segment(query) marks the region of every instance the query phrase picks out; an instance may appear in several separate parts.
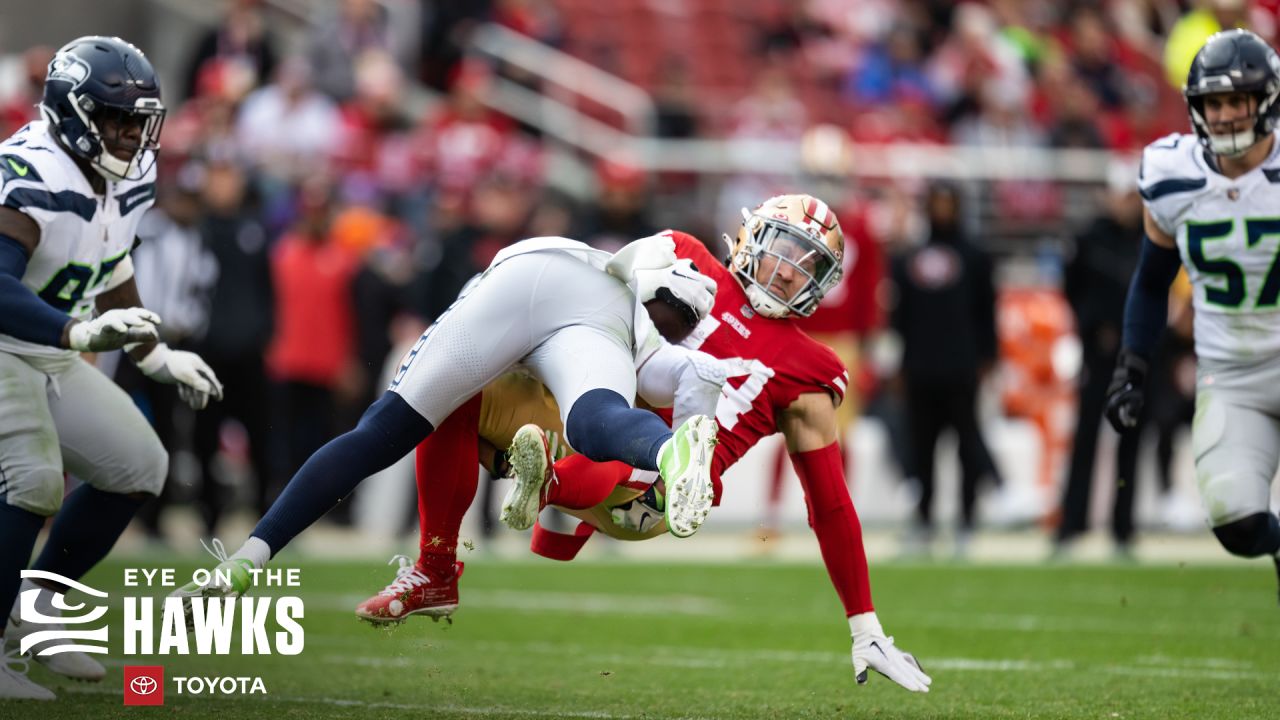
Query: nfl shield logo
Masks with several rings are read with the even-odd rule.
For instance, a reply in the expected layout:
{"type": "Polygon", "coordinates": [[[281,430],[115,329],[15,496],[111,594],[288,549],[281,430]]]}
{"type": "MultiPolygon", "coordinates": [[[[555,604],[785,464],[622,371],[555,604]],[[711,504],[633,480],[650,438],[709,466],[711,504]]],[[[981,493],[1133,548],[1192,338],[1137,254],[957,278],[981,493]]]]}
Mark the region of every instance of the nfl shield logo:
{"type": "Polygon", "coordinates": [[[1231,201],[1235,201],[1239,198],[1240,194],[1239,189],[1234,187],[1227,190],[1227,198],[1231,201]]]}

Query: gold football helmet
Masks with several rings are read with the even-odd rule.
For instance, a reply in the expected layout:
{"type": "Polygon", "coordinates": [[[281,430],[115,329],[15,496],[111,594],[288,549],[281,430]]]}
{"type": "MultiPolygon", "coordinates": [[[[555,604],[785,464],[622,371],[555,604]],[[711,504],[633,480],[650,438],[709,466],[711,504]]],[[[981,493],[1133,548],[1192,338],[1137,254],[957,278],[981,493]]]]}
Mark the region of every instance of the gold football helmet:
{"type": "Polygon", "coordinates": [[[726,234],[722,237],[730,247],[730,266],[735,272],[756,312],[767,317],[780,318],[790,314],[809,316],[815,311],[823,296],[840,281],[842,273],[844,237],[835,213],[822,201],[807,194],[773,196],[752,211],[742,209],[743,221],[735,241],[726,234]]]}

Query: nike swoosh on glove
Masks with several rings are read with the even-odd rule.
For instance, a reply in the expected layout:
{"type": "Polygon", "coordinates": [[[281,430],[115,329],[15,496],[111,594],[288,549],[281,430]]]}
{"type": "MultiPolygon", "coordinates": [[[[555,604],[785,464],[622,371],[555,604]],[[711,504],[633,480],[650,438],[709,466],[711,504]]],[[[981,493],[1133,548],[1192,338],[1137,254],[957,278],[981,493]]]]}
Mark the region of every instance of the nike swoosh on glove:
{"type": "Polygon", "coordinates": [[[927,693],[932,680],[924,672],[914,656],[897,648],[892,637],[867,634],[853,637],[852,658],[856,681],[860,686],[868,681],[868,670],[874,670],[910,691],[927,693]]]}
{"type": "Polygon", "coordinates": [[[134,307],[110,310],[90,320],[74,324],[68,332],[68,348],[81,352],[100,352],[118,349],[130,344],[155,341],[159,335],[156,327],[161,322],[158,315],[144,308],[134,307]]]}
{"type": "Polygon", "coordinates": [[[714,304],[717,287],[714,280],[700,273],[689,259],[681,259],[668,266],[657,269],[635,271],[635,290],[639,301],[643,303],[656,298],[686,310],[695,325],[708,315],[714,304]]]}
{"type": "Polygon", "coordinates": [[[223,388],[213,371],[199,355],[190,352],[173,350],[164,344],[158,344],[153,351],[137,363],[137,367],[146,375],[158,382],[178,385],[179,397],[192,408],[198,410],[206,406],[210,397],[220,401],[223,396],[223,388]]]}

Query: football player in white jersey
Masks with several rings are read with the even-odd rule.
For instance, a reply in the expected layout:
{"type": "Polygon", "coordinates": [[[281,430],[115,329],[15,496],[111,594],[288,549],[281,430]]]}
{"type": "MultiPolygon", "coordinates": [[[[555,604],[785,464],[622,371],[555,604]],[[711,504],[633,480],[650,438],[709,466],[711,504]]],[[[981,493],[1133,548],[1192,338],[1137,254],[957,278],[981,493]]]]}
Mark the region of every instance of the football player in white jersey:
{"type": "MultiPolygon", "coordinates": [[[[0,605],[8,614],[0,645],[0,699],[54,699],[53,693],[26,678],[21,640],[36,631],[56,629],[64,586],[56,578],[78,579],[107,554],[140,505],[161,492],[169,458],[151,426],[123,391],[79,354],[125,348],[144,373],[159,381],[178,384],[181,397],[197,409],[222,393],[214,372],[197,356],[157,343],[157,316],[142,308],[129,257],[138,223],[155,196],[155,158],[164,112],[156,73],[141,51],[118,38],[83,37],[61,47],[49,67],[41,105],[42,117],[0,144],[0,419],[0,605]],[[46,545],[32,567],[44,577],[20,579],[46,517],[55,516],[46,545]],[[64,499],[64,470],[84,482],[64,499]],[[38,614],[56,620],[32,622],[38,614]]],[[[55,672],[82,680],[101,680],[104,668],[83,652],[67,651],[35,657],[55,672]]],[[[29,647],[28,653],[47,649],[50,641],[29,647]]]]}
{"type": "Polygon", "coordinates": [[[1280,56],[1259,37],[1245,30],[1229,30],[1212,35],[1194,59],[1184,91],[1195,134],[1170,135],[1146,147],[1138,183],[1145,205],[1145,238],[1126,302],[1123,345],[1108,394],[1107,417],[1119,432],[1134,426],[1141,410],[1148,360],[1166,321],[1168,289],[1180,266],[1185,266],[1193,286],[1195,348],[1198,360],[1196,408],[1192,437],[1197,482],[1212,530],[1227,552],[1244,557],[1272,556],[1280,573],[1280,521],[1269,508],[1270,486],[1280,460],[1280,258],[1280,150],[1275,135],[1280,109],[1280,56]]]}
{"type": "MultiPolygon", "coordinates": [[[[644,470],[661,470],[667,484],[667,520],[681,537],[693,534],[712,508],[713,490],[710,467],[718,430],[712,417],[723,373],[702,413],[695,414],[673,431],[657,414],[634,407],[637,390],[645,386],[637,378],[637,354],[645,351],[648,303],[669,303],[686,313],[689,331],[712,309],[717,284],[699,272],[690,260],[677,258],[674,238],[659,235],[634,241],[613,255],[566,238],[546,237],[523,240],[501,251],[489,266],[426,331],[406,355],[385,394],[365,411],[355,428],[323,445],[297,472],[239,550],[229,556],[216,540],[211,551],[221,561],[206,583],[191,582],[170,594],[182,598],[189,615],[194,597],[236,597],[251,589],[256,571],[368,477],[402,459],[459,407],[491,382],[519,364],[531,372],[556,398],[567,443],[592,460],[620,460],[644,470]]],[[[687,352],[667,366],[671,377],[699,385],[705,384],[696,359],[687,352]],[[683,363],[694,363],[689,374],[678,370],[683,363]]],[[[508,498],[507,509],[522,518],[537,514],[537,491],[508,498]]],[[[670,397],[685,396],[677,386],[670,397]]],[[[719,366],[709,357],[706,370],[719,366]]]]}

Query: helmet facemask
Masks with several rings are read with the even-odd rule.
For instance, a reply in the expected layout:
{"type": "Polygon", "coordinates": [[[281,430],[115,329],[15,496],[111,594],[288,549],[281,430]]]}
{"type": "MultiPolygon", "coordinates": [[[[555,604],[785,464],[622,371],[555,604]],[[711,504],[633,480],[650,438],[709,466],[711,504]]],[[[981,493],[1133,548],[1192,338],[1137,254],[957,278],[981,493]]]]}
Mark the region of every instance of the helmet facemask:
{"type": "MultiPolygon", "coordinates": [[[[1254,99],[1256,104],[1247,128],[1224,134],[1214,134],[1206,115],[1205,108],[1206,97],[1215,93],[1207,93],[1188,97],[1188,104],[1193,124],[1198,134],[1212,153],[1225,157],[1239,157],[1270,133],[1274,125],[1269,112],[1280,97],[1280,87],[1272,89],[1271,94],[1257,93],[1245,93],[1254,99]]],[[[1228,87],[1223,93],[1236,92],[1228,87]]]]}
{"type": "Polygon", "coordinates": [[[86,158],[94,169],[109,180],[138,180],[145,176],[155,162],[166,110],[157,98],[139,98],[133,108],[101,104],[86,96],[73,99],[73,103],[88,129],[88,135],[97,146],[97,152],[86,158]],[[126,161],[113,153],[112,149],[123,150],[130,155],[126,161]]]}
{"type": "Polygon", "coordinates": [[[808,316],[814,312],[822,298],[840,279],[842,272],[842,260],[822,241],[805,230],[787,221],[751,213],[744,209],[738,245],[730,261],[744,284],[744,289],[754,309],[766,317],[780,318],[789,314],[808,316]]]}

